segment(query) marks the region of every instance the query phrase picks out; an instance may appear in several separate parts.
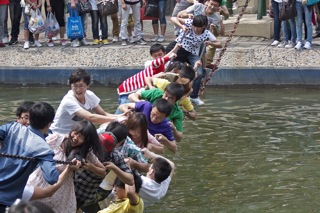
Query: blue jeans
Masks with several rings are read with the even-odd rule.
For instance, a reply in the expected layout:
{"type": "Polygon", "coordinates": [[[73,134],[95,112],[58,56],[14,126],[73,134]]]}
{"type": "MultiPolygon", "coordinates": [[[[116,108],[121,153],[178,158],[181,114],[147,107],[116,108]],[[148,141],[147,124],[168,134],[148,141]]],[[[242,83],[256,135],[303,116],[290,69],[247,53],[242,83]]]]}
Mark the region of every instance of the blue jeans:
{"type": "Polygon", "coordinates": [[[297,1],[296,4],[297,15],[295,21],[296,19],[296,26],[297,38],[297,42],[302,42],[302,30],[303,16],[303,12],[304,10],[305,17],[305,21],[307,29],[307,38],[306,40],[311,43],[312,43],[312,7],[308,7],[307,5],[302,5],[302,3],[297,1]]]}
{"type": "MultiPolygon", "coordinates": [[[[125,94],[123,95],[119,95],[118,101],[118,105],[120,106],[121,104],[130,103],[132,102],[128,99],[129,94],[125,94]]],[[[118,107],[115,113],[116,114],[120,114],[122,113],[119,108],[119,107],[118,107]]]]}
{"type": "MultiPolygon", "coordinates": [[[[205,75],[205,69],[204,71],[201,65],[200,67],[198,67],[196,71],[197,71],[197,78],[194,79],[192,86],[193,90],[191,94],[190,93],[190,98],[197,98],[198,96],[199,91],[200,91],[202,79],[205,75]]],[[[201,59],[200,58],[198,55],[195,55],[190,53],[187,57],[189,61],[191,66],[194,67],[196,61],[201,59]]]]}
{"type": "Polygon", "coordinates": [[[294,18],[289,20],[283,21],[282,20],[283,33],[284,41],[288,42],[290,40],[294,45],[296,42],[297,37],[296,28],[295,20],[294,18]]]}
{"type": "Polygon", "coordinates": [[[279,18],[279,11],[280,3],[276,2],[273,0],[272,1],[272,5],[274,20],[274,40],[280,41],[281,22],[279,18]]]}
{"type": "Polygon", "coordinates": [[[167,0],[159,0],[158,3],[159,7],[160,17],[159,19],[152,20],[152,24],[157,24],[158,22],[158,20],[160,20],[160,24],[163,25],[167,24],[166,23],[166,16],[165,18],[166,12],[166,4],[167,0]]]}
{"type": "Polygon", "coordinates": [[[98,11],[99,20],[100,18],[100,23],[102,34],[102,40],[104,40],[108,38],[108,28],[107,17],[109,16],[105,15],[101,15],[98,11]]]}
{"type": "MultiPolygon", "coordinates": [[[[78,13],[79,9],[78,8],[78,4],[76,4],[76,9],[75,7],[76,12],[76,16],[77,15],[81,16],[82,26],[83,24],[83,28],[85,31],[85,27],[84,24],[86,20],[86,13],[82,14],[80,14],[78,13]]],[[[72,10],[71,6],[71,5],[72,4],[68,3],[68,11],[70,15],[71,13],[71,8],[72,10]]],[[[79,42],[80,41],[84,38],[78,38],[79,42]]],[[[72,41],[76,39],[70,39],[72,41]]]]}

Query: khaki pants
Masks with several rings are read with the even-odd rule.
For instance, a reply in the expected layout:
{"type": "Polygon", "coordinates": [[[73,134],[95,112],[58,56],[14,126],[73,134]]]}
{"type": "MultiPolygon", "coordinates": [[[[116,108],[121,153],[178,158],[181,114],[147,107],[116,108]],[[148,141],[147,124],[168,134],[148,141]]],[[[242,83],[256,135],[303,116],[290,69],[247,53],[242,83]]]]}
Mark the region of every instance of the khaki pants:
{"type": "Polygon", "coordinates": [[[212,46],[208,45],[207,49],[206,58],[206,66],[212,63],[213,61],[214,56],[216,51],[216,48],[212,46]]]}

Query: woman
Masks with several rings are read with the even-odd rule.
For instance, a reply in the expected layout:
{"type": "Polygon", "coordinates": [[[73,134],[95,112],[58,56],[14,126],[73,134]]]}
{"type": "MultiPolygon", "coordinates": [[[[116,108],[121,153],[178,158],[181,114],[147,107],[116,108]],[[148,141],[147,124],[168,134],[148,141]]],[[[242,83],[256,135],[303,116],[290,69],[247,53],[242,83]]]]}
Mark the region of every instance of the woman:
{"type": "MultiPolygon", "coordinates": [[[[93,124],[87,121],[81,121],[76,124],[69,134],[69,138],[66,138],[62,135],[54,134],[49,135],[46,139],[52,149],[53,149],[55,153],[54,160],[61,160],[74,159],[75,157],[82,162],[80,169],[75,172],[75,176],[70,172],[62,185],[53,196],[40,200],[55,210],[55,212],[75,212],[77,208],[75,184],[77,175],[82,173],[85,170],[103,178],[105,174],[105,169],[104,167],[97,157],[101,158],[103,155],[100,142],[93,124]]],[[[30,185],[43,188],[48,186],[48,183],[43,178],[41,169],[39,168],[30,175],[27,185],[30,185]]],[[[57,169],[61,172],[66,169],[66,165],[57,164],[57,169]]]]}
{"type": "Polygon", "coordinates": [[[162,144],[157,141],[148,131],[147,126],[148,128],[147,120],[144,114],[139,112],[135,112],[129,116],[127,121],[126,122],[126,126],[128,130],[129,134],[129,136],[136,145],[137,146],[141,149],[145,147],[154,152],[160,154],[158,153],[163,153],[164,148],[162,144]]]}

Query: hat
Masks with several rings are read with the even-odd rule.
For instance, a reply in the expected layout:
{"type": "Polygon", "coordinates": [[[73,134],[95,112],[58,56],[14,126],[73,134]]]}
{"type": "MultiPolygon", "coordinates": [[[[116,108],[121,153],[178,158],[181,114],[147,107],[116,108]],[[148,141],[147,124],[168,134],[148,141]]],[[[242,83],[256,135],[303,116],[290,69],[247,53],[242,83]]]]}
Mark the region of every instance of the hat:
{"type": "Polygon", "coordinates": [[[117,140],[113,133],[109,132],[99,133],[99,138],[103,147],[105,148],[105,151],[109,152],[113,152],[112,151],[117,143],[117,140]]]}

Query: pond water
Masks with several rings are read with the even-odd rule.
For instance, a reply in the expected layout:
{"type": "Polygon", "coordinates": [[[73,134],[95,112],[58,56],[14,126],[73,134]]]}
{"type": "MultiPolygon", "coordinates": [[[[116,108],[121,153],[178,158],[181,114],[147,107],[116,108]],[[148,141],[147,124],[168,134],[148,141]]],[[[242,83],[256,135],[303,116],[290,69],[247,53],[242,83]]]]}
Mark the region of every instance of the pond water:
{"type": "MultiPolygon", "coordinates": [[[[320,107],[318,90],[226,90],[208,88],[202,98],[206,104],[196,108],[198,115],[198,120],[194,122],[188,120],[184,124],[185,133],[183,141],[179,143],[179,151],[175,155],[168,153],[164,154],[174,161],[177,167],[170,189],[166,197],[160,203],[146,209],[147,213],[216,212],[318,212],[320,208],[319,195],[320,176],[319,155],[320,148],[319,111],[320,107]]],[[[23,100],[46,101],[50,103],[56,108],[69,87],[53,88],[2,88],[0,95],[0,123],[4,123],[14,119],[15,110],[19,102],[23,100]]],[[[93,87],[92,90],[102,99],[101,104],[106,111],[113,112],[116,108],[117,98],[116,89],[93,87]]]]}

